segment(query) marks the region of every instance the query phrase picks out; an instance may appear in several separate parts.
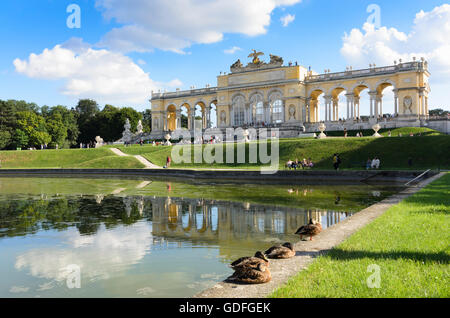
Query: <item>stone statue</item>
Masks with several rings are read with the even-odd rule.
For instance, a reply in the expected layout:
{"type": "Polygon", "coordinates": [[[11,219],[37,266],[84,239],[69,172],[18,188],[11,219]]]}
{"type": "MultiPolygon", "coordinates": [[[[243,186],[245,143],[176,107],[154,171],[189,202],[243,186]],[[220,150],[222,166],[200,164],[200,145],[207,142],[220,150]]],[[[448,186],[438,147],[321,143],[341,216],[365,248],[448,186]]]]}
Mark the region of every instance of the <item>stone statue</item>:
{"type": "Polygon", "coordinates": [[[131,125],[129,119],[127,118],[124,126],[124,130],[122,136],[122,141],[125,142],[130,142],[133,136],[133,135],[130,130],[131,129],[131,125]]]}
{"type": "Polygon", "coordinates": [[[258,52],[255,50],[251,50],[254,52],[252,53],[248,56],[249,58],[253,57],[252,63],[256,65],[261,64],[261,62],[259,58],[259,56],[261,56],[265,54],[262,52],[258,52]]]}
{"type": "Polygon", "coordinates": [[[99,137],[101,136],[96,136],[95,141],[96,141],[95,144],[95,148],[99,148],[103,146],[104,144],[104,142],[103,138],[99,137]]]}
{"type": "Polygon", "coordinates": [[[270,54],[270,63],[268,64],[276,65],[280,65],[280,67],[283,63],[283,59],[281,57],[274,55],[270,54]]]}
{"type": "Polygon", "coordinates": [[[243,64],[241,62],[239,58],[234,64],[232,64],[230,68],[231,72],[234,72],[232,71],[237,70],[243,68],[243,64]]]}
{"type": "Polygon", "coordinates": [[[142,134],[143,132],[143,127],[142,122],[140,119],[137,126],[137,130],[136,134],[142,134]]]}

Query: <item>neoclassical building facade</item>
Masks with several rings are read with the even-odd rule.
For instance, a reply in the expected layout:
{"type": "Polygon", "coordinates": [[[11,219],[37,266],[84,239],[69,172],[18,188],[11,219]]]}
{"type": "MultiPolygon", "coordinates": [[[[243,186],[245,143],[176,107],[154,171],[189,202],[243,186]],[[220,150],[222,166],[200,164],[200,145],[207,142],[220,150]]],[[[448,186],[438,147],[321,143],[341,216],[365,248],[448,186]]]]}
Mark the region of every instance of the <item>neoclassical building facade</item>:
{"type": "Polygon", "coordinates": [[[255,51],[248,56],[254,58],[245,67],[239,60],[230,67],[230,73],[220,74],[217,78],[217,86],[184,91],[152,93],[151,103],[152,111],[152,136],[156,137],[177,129],[212,128],[212,121],[218,128],[239,127],[279,127],[282,137],[293,137],[304,131],[316,132],[319,121],[319,108],[325,116],[324,121],[328,130],[359,129],[366,129],[378,122],[386,128],[406,126],[417,126],[428,117],[428,97],[430,93],[428,63],[423,59],[408,62],[398,61],[393,65],[385,67],[376,67],[371,65],[368,69],[354,70],[350,68],[343,72],[318,74],[302,66],[291,63],[285,66],[281,57],[271,55],[268,63],[259,60],[263,53],[255,51]],[[392,117],[383,116],[383,92],[389,88],[394,92],[394,113],[392,117]],[[366,114],[361,112],[361,93],[366,90],[370,97],[370,112],[366,114]],[[345,110],[346,118],[339,118],[339,95],[345,95],[346,103],[345,110]],[[182,124],[181,116],[182,112],[187,115],[187,124],[182,124]]]}

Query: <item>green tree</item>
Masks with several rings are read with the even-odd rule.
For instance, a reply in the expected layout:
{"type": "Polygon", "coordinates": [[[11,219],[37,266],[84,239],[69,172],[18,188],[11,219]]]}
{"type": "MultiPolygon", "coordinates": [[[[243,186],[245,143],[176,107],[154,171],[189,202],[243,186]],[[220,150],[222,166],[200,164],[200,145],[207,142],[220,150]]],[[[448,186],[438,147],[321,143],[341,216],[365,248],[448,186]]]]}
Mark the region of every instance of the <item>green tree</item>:
{"type": "Polygon", "coordinates": [[[60,113],[56,113],[47,119],[46,125],[47,131],[51,137],[50,147],[54,147],[57,145],[61,148],[63,148],[63,146],[66,140],[67,136],[67,128],[63,121],[63,119],[60,113]]]}
{"type": "Polygon", "coordinates": [[[7,148],[10,144],[12,140],[11,137],[11,133],[7,130],[0,130],[0,150],[3,149],[7,148]]]}
{"type": "Polygon", "coordinates": [[[13,146],[16,148],[24,148],[27,146],[29,141],[28,138],[27,134],[23,131],[19,129],[16,129],[13,136],[12,141],[13,146]]]}
{"type": "Polygon", "coordinates": [[[142,117],[142,119],[143,131],[146,133],[150,133],[152,129],[152,114],[150,109],[146,109],[145,111],[141,113],[142,117]]]}
{"type": "Polygon", "coordinates": [[[29,142],[29,146],[33,146],[38,147],[43,144],[48,144],[51,140],[51,136],[47,133],[45,119],[41,116],[31,111],[23,111],[17,113],[17,128],[25,132],[28,138],[29,142]]]}
{"type": "Polygon", "coordinates": [[[99,107],[96,101],[88,99],[79,100],[79,101],[75,109],[78,115],[77,122],[79,130],[78,142],[88,143],[94,140],[97,133],[97,129],[95,120],[95,116],[99,111],[99,107]]]}
{"type": "Polygon", "coordinates": [[[429,115],[432,116],[436,116],[443,117],[448,116],[450,112],[449,111],[445,111],[442,109],[438,108],[438,109],[429,110],[429,115]]]}

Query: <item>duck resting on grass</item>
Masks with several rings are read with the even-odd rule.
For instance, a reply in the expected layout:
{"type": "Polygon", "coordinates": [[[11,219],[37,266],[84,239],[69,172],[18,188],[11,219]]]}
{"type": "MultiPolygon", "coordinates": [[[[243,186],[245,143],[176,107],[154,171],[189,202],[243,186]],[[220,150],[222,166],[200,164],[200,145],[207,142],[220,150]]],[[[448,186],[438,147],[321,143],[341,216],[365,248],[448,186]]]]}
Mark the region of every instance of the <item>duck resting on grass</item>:
{"type": "Polygon", "coordinates": [[[253,257],[242,257],[232,263],[231,263],[230,267],[235,270],[239,270],[245,268],[249,268],[256,269],[259,264],[263,264],[267,267],[269,265],[269,261],[265,255],[260,251],[257,251],[253,257]]]}
{"type": "Polygon", "coordinates": [[[250,284],[261,284],[269,282],[271,279],[271,274],[266,264],[262,262],[255,267],[243,267],[236,270],[233,275],[227,279],[231,282],[236,282],[250,284]]]}
{"type": "Polygon", "coordinates": [[[300,240],[303,240],[303,236],[310,236],[310,241],[312,241],[312,237],[317,235],[322,231],[322,227],[320,223],[316,221],[315,221],[311,218],[308,224],[300,227],[295,234],[300,236],[300,240]]]}
{"type": "Polygon", "coordinates": [[[265,252],[265,256],[266,254],[268,258],[275,259],[285,259],[292,258],[296,253],[293,246],[290,242],[287,242],[282,245],[276,245],[270,248],[266,251],[265,252]]]}

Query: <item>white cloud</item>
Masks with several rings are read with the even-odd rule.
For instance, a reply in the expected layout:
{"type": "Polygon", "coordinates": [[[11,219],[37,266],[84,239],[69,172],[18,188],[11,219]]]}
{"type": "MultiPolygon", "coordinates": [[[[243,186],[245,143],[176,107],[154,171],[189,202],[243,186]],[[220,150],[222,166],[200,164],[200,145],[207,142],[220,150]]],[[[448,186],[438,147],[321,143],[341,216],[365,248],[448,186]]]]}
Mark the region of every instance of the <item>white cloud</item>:
{"type": "Polygon", "coordinates": [[[394,28],[382,27],[376,30],[373,25],[366,23],[362,29],[353,29],[349,34],[345,34],[341,50],[341,54],[355,67],[368,67],[368,63],[375,63],[378,65],[391,65],[396,60],[402,59],[405,61],[411,61],[413,57],[425,57],[429,63],[429,68],[432,74],[432,78],[441,80],[450,81],[450,41],[450,5],[445,4],[427,12],[421,11],[415,17],[411,32],[407,34],[394,28]]]}
{"type": "Polygon", "coordinates": [[[237,51],[241,51],[242,49],[240,47],[234,46],[232,48],[224,50],[224,53],[227,54],[233,54],[237,52],[237,51]]]}
{"type": "Polygon", "coordinates": [[[283,27],[287,27],[289,24],[295,20],[295,15],[288,14],[286,15],[282,17],[281,17],[280,21],[282,22],[283,27]]]}
{"type": "Polygon", "coordinates": [[[145,105],[148,101],[152,90],[168,87],[180,86],[180,80],[175,80],[169,83],[161,83],[153,81],[144,71],[127,56],[106,50],[97,50],[84,45],[79,40],[72,40],[62,45],[57,45],[51,49],[46,49],[40,54],[30,54],[28,60],[15,59],[13,63],[17,72],[32,78],[51,80],[61,80],[65,81],[62,94],[76,98],[92,98],[105,103],[117,104],[122,103],[137,105],[145,105]]]}
{"type": "Polygon", "coordinates": [[[207,44],[221,41],[224,33],[237,33],[252,36],[265,34],[271,21],[271,14],[276,7],[289,6],[301,2],[301,0],[213,0],[209,1],[187,0],[168,1],[164,0],[131,0],[127,1],[117,0],[96,0],[96,7],[102,11],[104,17],[109,20],[113,19],[122,26],[112,30],[104,36],[99,45],[123,52],[137,51],[142,52],[150,51],[156,48],[181,53],[186,48],[195,43],[207,44]]]}

